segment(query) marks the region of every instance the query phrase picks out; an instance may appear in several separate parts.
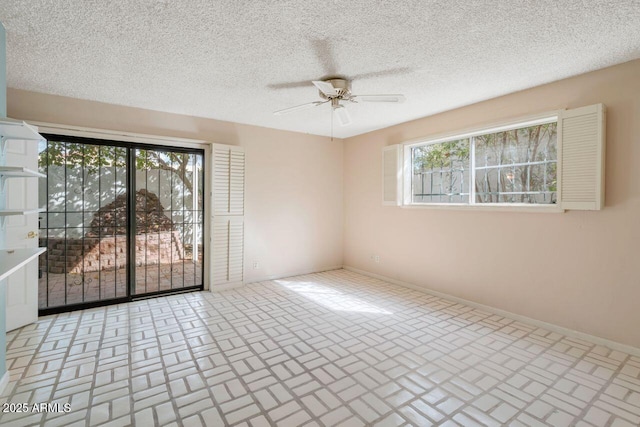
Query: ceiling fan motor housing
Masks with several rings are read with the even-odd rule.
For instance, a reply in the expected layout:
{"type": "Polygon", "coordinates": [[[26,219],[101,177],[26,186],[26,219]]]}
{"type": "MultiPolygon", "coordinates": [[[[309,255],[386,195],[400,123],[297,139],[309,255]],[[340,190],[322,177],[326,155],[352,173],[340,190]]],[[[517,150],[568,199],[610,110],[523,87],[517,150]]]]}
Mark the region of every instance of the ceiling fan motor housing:
{"type": "Polygon", "coordinates": [[[335,77],[322,80],[312,80],[311,83],[318,89],[320,97],[323,101],[316,101],[288,108],[274,112],[274,114],[279,115],[322,105],[328,103],[339,118],[342,125],[348,125],[351,121],[348,111],[342,103],[356,103],[361,100],[368,102],[404,102],[404,95],[353,95],[350,91],[350,82],[343,78],[335,77]]]}
{"type": "Polygon", "coordinates": [[[351,96],[349,84],[349,81],[343,79],[339,79],[328,79],[324,81],[332,85],[335,91],[335,95],[331,96],[327,95],[321,91],[319,91],[319,94],[322,99],[328,100],[332,100],[332,106],[333,104],[333,100],[339,100],[343,99],[348,100],[351,96]]]}

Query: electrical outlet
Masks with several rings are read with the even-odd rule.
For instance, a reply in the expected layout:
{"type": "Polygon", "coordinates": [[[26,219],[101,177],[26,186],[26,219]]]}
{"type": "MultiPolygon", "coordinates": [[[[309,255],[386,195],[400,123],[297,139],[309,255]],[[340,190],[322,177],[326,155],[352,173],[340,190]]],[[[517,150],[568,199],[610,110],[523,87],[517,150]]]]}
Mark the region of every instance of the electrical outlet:
{"type": "Polygon", "coordinates": [[[258,269],[259,267],[259,263],[258,261],[254,261],[252,265],[253,269],[258,269]]]}
{"type": "Polygon", "coordinates": [[[379,255],[374,255],[374,261],[375,263],[379,263],[380,262],[380,258],[379,255]]]}

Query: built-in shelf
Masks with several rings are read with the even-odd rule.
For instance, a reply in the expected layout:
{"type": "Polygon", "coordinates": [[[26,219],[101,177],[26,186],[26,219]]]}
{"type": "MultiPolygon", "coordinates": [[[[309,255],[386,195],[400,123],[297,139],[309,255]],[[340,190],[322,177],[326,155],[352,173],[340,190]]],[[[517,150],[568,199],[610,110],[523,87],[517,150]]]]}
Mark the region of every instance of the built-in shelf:
{"type": "Polygon", "coordinates": [[[31,177],[46,178],[46,175],[30,169],[24,167],[14,166],[0,166],[0,177],[10,178],[11,177],[31,177]]]}
{"type": "Polygon", "coordinates": [[[32,209],[0,209],[0,216],[4,217],[5,216],[21,216],[45,211],[45,209],[43,208],[34,208],[32,209]]]}
{"type": "Polygon", "coordinates": [[[46,178],[46,175],[30,169],[24,167],[16,166],[0,166],[0,192],[4,191],[4,188],[6,180],[12,178],[27,178],[31,177],[42,178],[46,178]]]}
{"type": "Polygon", "coordinates": [[[33,141],[42,141],[45,139],[38,133],[37,128],[28,124],[23,121],[6,118],[0,118],[0,141],[14,140],[33,141]]]}
{"type": "Polygon", "coordinates": [[[46,248],[39,248],[0,249],[0,280],[4,279],[46,251],[46,248]]]}

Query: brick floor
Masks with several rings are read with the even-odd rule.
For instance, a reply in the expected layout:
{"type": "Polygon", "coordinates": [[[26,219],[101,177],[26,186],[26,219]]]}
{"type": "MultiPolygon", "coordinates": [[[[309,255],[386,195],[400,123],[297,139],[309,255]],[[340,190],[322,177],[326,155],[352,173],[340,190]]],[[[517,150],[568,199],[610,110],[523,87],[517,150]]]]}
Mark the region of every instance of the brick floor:
{"type": "MultiPolygon", "coordinates": [[[[39,281],[39,308],[55,307],[70,304],[112,299],[126,296],[126,269],[121,269],[96,272],[88,272],[83,274],[57,274],[43,272],[43,276],[39,281]]],[[[202,284],[202,271],[201,264],[189,260],[185,260],[168,264],[159,264],[137,267],[135,294],[141,294],[202,284]]]]}

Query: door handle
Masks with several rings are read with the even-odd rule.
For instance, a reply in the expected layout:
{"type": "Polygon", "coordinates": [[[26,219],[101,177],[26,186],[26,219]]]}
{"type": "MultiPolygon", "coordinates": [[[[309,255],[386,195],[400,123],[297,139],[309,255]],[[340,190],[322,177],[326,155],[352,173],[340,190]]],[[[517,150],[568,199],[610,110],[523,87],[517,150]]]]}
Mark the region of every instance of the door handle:
{"type": "Polygon", "coordinates": [[[34,231],[29,231],[27,235],[27,238],[30,239],[36,238],[38,235],[38,233],[34,231]]]}

